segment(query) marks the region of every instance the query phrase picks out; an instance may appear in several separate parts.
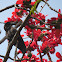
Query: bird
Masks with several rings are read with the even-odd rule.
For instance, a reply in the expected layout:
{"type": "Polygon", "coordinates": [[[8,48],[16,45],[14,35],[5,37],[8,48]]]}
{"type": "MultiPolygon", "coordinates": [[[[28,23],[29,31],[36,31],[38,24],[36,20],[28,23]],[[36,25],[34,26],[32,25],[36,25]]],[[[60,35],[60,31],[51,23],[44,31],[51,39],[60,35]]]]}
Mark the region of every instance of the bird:
{"type": "MultiPolygon", "coordinates": [[[[6,35],[9,42],[9,44],[12,40],[14,36],[17,31],[17,29],[12,26],[11,22],[7,22],[6,24],[5,22],[4,29],[6,31],[6,35]]],[[[14,44],[15,46],[18,41],[18,43],[17,48],[20,49],[23,54],[25,54],[26,50],[26,45],[25,47],[24,41],[21,36],[20,33],[19,33],[17,37],[17,39],[14,44]]]]}

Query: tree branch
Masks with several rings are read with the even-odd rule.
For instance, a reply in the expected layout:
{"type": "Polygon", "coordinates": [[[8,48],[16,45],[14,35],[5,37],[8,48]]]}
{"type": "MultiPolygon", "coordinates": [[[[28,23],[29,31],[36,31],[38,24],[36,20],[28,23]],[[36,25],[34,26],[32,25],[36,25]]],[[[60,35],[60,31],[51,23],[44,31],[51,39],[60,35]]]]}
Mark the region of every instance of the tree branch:
{"type": "Polygon", "coordinates": [[[14,57],[14,62],[16,62],[16,58],[17,54],[16,52],[17,52],[18,41],[17,40],[16,47],[14,57]]]}
{"type": "Polygon", "coordinates": [[[42,6],[42,7],[39,13],[41,12],[44,7],[45,7],[46,3],[42,6]]]}
{"type": "Polygon", "coordinates": [[[31,11],[27,9],[22,7],[17,7],[16,3],[15,6],[15,8],[20,9],[26,10],[27,11],[31,11]]]}
{"type": "Polygon", "coordinates": [[[7,36],[3,37],[0,41],[0,44],[6,40],[7,38],[7,36]]]}
{"type": "Polygon", "coordinates": [[[27,50],[30,46],[30,45],[33,41],[33,35],[34,37],[33,32],[32,30],[32,39],[27,48],[27,50]]]}
{"type": "Polygon", "coordinates": [[[2,9],[1,11],[0,9],[0,12],[2,12],[6,10],[14,7],[14,3],[13,5],[7,7],[2,9]]]}
{"type": "Polygon", "coordinates": [[[17,38],[17,31],[9,45],[8,46],[6,54],[4,58],[4,61],[2,62],[6,62],[9,56],[10,52],[10,50],[11,50],[13,45],[17,38]]]}
{"type": "Polygon", "coordinates": [[[43,27],[32,25],[26,24],[32,29],[40,29],[41,30],[45,29],[50,30],[50,28],[43,27]]]}
{"type": "Polygon", "coordinates": [[[51,10],[55,11],[55,12],[60,14],[61,16],[62,14],[61,13],[51,7],[47,2],[43,0],[43,2],[45,2],[51,10]]]}
{"type": "Polygon", "coordinates": [[[42,56],[40,51],[39,48],[38,46],[38,48],[40,57],[41,61],[42,62],[43,62],[42,57],[44,56],[42,56]]]}
{"type": "Polygon", "coordinates": [[[6,24],[4,22],[0,22],[2,24],[6,24]]]}
{"type": "Polygon", "coordinates": [[[30,16],[32,17],[30,18],[33,18],[37,20],[42,22],[43,24],[47,24],[45,22],[35,17],[30,16]]]}
{"type": "Polygon", "coordinates": [[[47,55],[50,61],[53,62],[51,58],[49,53],[47,53],[47,55]]]}
{"type": "MultiPolygon", "coordinates": [[[[19,61],[28,60],[30,59],[19,59],[17,60],[14,61],[19,61]]],[[[0,55],[0,57],[4,58],[6,56],[0,55]]],[[[9,57],[8,56],[9,59],[14,60],[13,58],[9,57]]]]}
{"type": "MultiPolygon", "coordinates": [[[[50,25],[55,26],[55,24],[45,23],[44,21],[37,18],[31,16],[31,18],[33,18],[41,22],[46,25],[50,25]]],[[[42,19],[42,18],[41,17],[41,19],[42,19]]]]}
{"type": "MultiPolygon", "coordinates": [[[[4,57],[3,58],[6,56],[0,55],[0,57],[4,57]]],[[[12,59],[10,56],[9,59],[13,60],[15,59],[12,59]]]]}

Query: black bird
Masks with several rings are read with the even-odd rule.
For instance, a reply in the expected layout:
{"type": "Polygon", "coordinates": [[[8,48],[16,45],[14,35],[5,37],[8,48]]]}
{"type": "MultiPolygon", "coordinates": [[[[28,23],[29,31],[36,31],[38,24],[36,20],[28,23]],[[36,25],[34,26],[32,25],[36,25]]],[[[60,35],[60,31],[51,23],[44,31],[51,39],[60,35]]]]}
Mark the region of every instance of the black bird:
{"type": "MultiPolygon", "coordinates": [[[[17,31],[16,28],[12,27],[12,26],[11,22],[7,22],[6,24],[5,22],[4,29],[6,32],[7,40],[8,38],[9,42],[11,42],[14,36],[17,31]]],[[[18,44],[17,48],[21,50],[23,54],[26,52],[26,47],[22,38],[20,35],[20,32],[19,34],[16,41],[15,42],[14,44],[15,46],[18,40],[18,44]]]]}

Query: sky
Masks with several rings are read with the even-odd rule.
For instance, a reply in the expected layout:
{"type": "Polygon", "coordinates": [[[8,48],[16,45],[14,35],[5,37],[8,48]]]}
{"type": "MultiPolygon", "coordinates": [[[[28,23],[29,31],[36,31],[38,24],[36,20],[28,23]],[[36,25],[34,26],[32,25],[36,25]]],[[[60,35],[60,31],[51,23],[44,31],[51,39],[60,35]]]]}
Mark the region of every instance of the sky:
{"type": "MultiPolygon", "coordinates": [[[[48,15],[46,18],[46,20],[51,18],[52,17],[57,17],[58,16],[57,13],[49,9],[49,8],[46,4],[45,6],[41,12],[42,14],[47,15],[48,15]]],[[[3,21],[7,20],[8,17],[11,17],[12,13],[13,12],[15,8],[11,8],[11,9],[6,10],[0,13],[0,22],[5,22],[3,21]]],[[[52,8],[56,9],[58,12],[58,8],[59,10],[60,8],[62,13],[62,0],[49,0],[48,2],[52,8]]],[[[0,10],[10,5],[15,4],[17,0],[0,0],[0,10]]],[[[5,54],[7,50],[8,43],[6,39],[0,46],[0,55],[5,55],[5,54]]],[[[2,24],[0,24],[0,28],[1,32],[0,36],[0,40],[5,36],[4,25],[2,24]]],[[[57,51],[60,52],[62,55],[62,49],[61,51],[62,46],[60,45],[54,49],[56,49],[56,50],[55,54],[57,51]]],[[[15,48],[14,45],[11,51],[10,55],[13,59],[14,55],[15,48]]],[[[57,62],[56,61],[58,58],[54,55],[56,54],[52,55],[54,54],[51,55],[53,62],[57,62]]],[[[41,8],[42,7],[38,7],[37,11],[39,12],[41,8]]],[[[47,55],[46,55],[42,58],[44,58],[48,59],[47,55]]],[[[38,6],[44,5],[44,3],[42,1],[41,4],[38,6]]],[[[14,61],[11,61],[9,58],[7,62],[12,62],[14,61]]],[[[22,30],[21,34],[23,34],[23,31],[26,31],[24,30],[22,30]]],[[[27,39],[24,41],[28,40],[30,39],[27,39]]],[[[36,50],[34,53],[36,54],[36,50]]],[[[21,55],[20,54],[20,56],[21,56],[21,55]]],[[[1,58],[1,57],[0,56],[0,58],[1,58]]]]}

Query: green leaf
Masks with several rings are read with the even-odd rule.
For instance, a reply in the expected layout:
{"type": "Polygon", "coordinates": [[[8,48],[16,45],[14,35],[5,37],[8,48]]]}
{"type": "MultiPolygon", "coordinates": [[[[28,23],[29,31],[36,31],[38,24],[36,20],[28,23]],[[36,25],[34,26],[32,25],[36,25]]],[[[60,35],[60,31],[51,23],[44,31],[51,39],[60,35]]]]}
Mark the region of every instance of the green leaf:
{"type": "Polygon", "coordinates": [[[36,7],[39,2],[43,0],[37,0],[34,5],[34,7],[33,5],[30,11],[30,16],[32,12],[34,14],[35,14],[34,11],[36,11],[36,7]]]}

